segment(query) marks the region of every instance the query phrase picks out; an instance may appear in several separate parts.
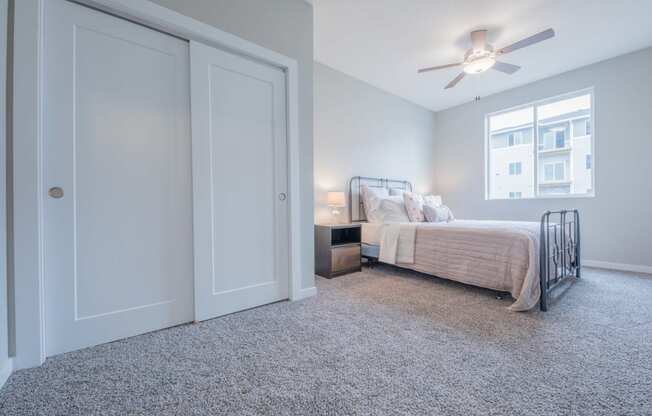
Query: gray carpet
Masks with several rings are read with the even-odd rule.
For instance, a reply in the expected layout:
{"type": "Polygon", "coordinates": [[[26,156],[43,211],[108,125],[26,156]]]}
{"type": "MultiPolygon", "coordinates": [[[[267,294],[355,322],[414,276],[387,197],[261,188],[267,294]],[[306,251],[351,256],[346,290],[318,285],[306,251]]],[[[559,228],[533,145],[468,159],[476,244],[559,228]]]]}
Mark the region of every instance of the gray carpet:
{"type": "Polygon", "coordinates": [[[40,368],[15,373],[0,394],[0,415],[448,415],[652,415],[652,278],[630,274],[590,270],[548,312],[514,313],[505,310],[511,301],[495,299],[496,293],[383,266],[332,280],[318,279],[319,296],[296,303],[282,302],[194,325],[186,325],[51,358],[40,368]]]}

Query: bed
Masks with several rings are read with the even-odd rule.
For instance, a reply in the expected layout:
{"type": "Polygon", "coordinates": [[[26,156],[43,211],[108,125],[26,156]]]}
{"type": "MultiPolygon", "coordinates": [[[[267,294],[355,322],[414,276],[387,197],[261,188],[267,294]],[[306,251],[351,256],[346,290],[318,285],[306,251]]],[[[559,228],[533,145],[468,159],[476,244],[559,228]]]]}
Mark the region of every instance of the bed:
{"type": "Polygon", "coordinates": [[[412,191],[412,185],[409,181],[355,176],[349,181],[348,204],[350,221],[361,223],[362,255],[371,262],[381,262],[443,278],[511,294],[515,301],[509,308],[514,311],[526,311],[538,306],[545,312],[557,288],[575,278],[580,278],[580,249],[579,212],[575,210],[546,211],[539,222],[460,220],[433,223],[425,222],[385,223],[367,222],[361,190],[363,185],[372,188],[412,191]]]}

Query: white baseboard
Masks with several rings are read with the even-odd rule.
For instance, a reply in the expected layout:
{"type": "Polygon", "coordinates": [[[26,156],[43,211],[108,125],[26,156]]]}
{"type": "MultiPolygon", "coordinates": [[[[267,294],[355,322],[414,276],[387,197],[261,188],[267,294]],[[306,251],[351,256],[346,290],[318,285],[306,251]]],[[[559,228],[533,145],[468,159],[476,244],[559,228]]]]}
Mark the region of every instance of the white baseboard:
{"type": "Polygon", "coordinates": [[[317,293],[317,288],[313,286],[314,287],[306,288],[302,288],[299,293],[298,297],[294,300],[299,300],[311,297],[316,295],[317,293]]]}
{"type": "Polygon", "coordinates": [[[3,368],[0,369],[0,388],[2,388],[12,373],[13,371],[13,359],[9,358],[5,364],[3,368]]]}
{"type": "Polygon", "coordinates": [[[633,272],[639,273],[652,274],[652,266],[640,265],[626,264],[622,263],[608,262],[593,260],[583,260],[582,265],[587,267],[591,267],[614,270],[633,272]]]}

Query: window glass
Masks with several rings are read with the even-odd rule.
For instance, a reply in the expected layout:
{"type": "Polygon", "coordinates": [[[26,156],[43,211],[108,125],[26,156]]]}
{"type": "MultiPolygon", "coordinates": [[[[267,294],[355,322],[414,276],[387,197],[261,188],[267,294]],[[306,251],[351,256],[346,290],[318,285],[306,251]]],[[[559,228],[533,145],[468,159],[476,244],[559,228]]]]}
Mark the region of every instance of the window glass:
{"type": "Polygon", "coordinates": [[[593,191],[593,145],[592,92],[580,92],[559,98],[542,100],[533,104],[487,115],[486,122],[488,129],[486,135],[487,142],[487,199],[508,199],[520,194],[522,198],[544,197],[548,195],[591,195],[593,191]]]}
{"type": "Polygon", "coordinates": [[[488,154],[489,184],[492,198],[501,199],[511,198],[511,192],[520,192],[523,197],[534,197],[534,151],[533,147],[534,107],[525,107],[490,117],[487,124],[489,128],[488,135],[488,154]]]}

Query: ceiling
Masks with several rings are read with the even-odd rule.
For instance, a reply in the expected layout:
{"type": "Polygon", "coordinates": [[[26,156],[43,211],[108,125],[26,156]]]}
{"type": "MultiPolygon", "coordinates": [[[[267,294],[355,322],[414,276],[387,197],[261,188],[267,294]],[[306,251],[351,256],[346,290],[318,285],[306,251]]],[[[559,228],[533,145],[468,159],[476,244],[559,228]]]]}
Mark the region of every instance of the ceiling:
{"type": "Polygon", "coordinates": [[[652,1],[646,0],[456,0],[313,0],[315,22],[315,60],[377,87],[435,111],[470,101],[476,96],[485,96],[652,45],[652,1]],[[420,74],[415,71],[419,68],[461,61],[464,53],[470,46],[469,31],[476,29],[489,29],[488,41],[496,47],[504,46],[550,27],[556,31],[556,37],[504,56],[499,60],[523,66],[514,76],[491,70],[481,74],[467,76],[454,89],[444,90],[444,86],[460,72],[460,67],[420,74]]]}

